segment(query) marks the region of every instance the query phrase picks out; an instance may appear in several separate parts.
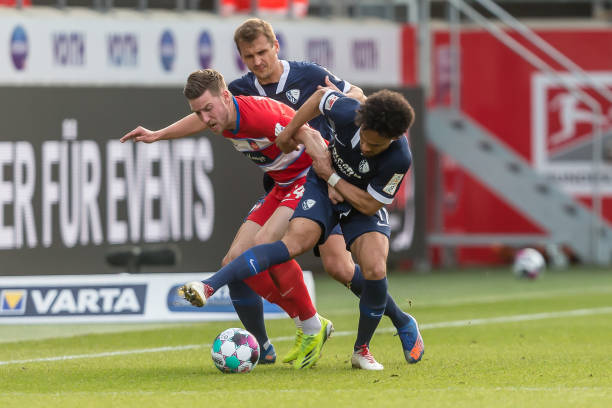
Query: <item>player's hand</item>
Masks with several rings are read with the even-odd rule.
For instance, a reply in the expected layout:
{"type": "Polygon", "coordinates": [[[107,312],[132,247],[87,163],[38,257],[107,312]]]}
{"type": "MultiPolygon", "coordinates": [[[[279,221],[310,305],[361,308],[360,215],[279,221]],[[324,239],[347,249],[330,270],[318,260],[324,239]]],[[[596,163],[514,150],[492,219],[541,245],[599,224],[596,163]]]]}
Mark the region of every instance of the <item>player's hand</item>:
{"type": "Polygon", "coordinates": [[[335,84],[330,81],[329,76],[326,76],[325,78],[325,82],[326,86],[319,85],[318,88],[319,89],[320,89],[324,88],[334,90],[332,91],[342,92],[335,84]]]}
{"type": "Polygon", "coordinates": [[[332,203],[333,204],[337,204],[344,201],[344,197],[333,187],[329,185],[328,186],[328,197],[332,203]]]}
{"type": "Polygon", "coordinates": [[[277,136],[275,142],[277,146],[283,153],[287,154],[295,150],[299,150],[299,144],[293,136],[292,132],[288,131],[285,127],[277,136]]]}
{"type": "Polygon", "coordinates": [[[141,126],[139,126],[123,136],[120,140],[121,144],[131,139],[135,142],[139,142],[150,143],[157,141],[159,139],[159,135],[157,131],[152,131],[141,126]]]}

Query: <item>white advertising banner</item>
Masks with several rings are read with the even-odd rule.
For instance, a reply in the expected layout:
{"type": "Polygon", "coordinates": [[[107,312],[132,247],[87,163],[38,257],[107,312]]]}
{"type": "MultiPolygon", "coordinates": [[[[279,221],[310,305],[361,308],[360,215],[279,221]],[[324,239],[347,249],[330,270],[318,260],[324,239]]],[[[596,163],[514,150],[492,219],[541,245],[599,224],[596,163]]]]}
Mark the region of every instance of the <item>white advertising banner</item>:
{"type": "MultiPolygon", "coordinates": [[[[212,273],[177,273],[175,274],[131,274],[73,275],[0,277],[0,324],[73,323],[150,322],[169,322],[219,320],[236,320],[237,316],[234,311],[227,286],[222,287],[208,301],[205,307],[201,308],[194,307],[177,295],[178,287],[189,281],[206,279],[212,273]]],[[[265,319],[287,317],[279,307],[264,300],[265,319]]],[[[305,270],[304,279],[312,299],[315,300],[314,280],[311,272],[305,270]]]]}
{"type": "MultiPolygon", "coordinates": [[[[612,166],[610,160],[612,156],[612,103],[598,94],[586,80],[571,74],[559,74],[558,78],[541,73],[535,73],[532,78],[532,143],[534,168],[550,180],[556,183],[569,194],[588,195],[598,192],[608,196],[612,193],[612,166]],[[571,84],[597,102],[600,112],[596,112],[576,94],[567,89],[566,84],[571,84]],[[598,150],[596,126],[601,127],[600,163],[596,159],[598,150]]],[[[612,90],[612,72],[588,72],[591,79],[601,86],[612,90]]]]}
{"type": "MultiPolygon", "coordinates": [[[[145,13],[114,11],[104,14],[86,10],[70,9],[66,11],[36,8],[25,10],[2,10],[0,17],[0,85],[39,84],[154,86],[182,86],[190,72],[202,68],[214,68],[221,72],[228,82],[247,72],[237,53],[233,38],[234,29],[242,22],[243,18],[225,18],[202,12],[177,13],[165,11],[152,11],[145,13]]],[[[270,20],[274,27],[281,47],[280,58],[317,62],[341,78],[362,86],[401,86],[401,57],[400,26],[389,22],[329,20],[270,20]]]]}

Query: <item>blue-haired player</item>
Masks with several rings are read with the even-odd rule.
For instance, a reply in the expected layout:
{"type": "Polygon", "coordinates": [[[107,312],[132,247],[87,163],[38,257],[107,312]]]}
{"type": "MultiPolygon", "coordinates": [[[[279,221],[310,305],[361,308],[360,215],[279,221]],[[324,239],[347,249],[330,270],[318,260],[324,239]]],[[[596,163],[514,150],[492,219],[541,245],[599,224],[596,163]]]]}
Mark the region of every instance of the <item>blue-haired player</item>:
{"type": "MultiPolygon", "coordinates": [[[[390,227],[384,205],[391,203],[412,162],[411,154],[404,134],[414,121],[414,110],[400,94],[387,90],[379,91],[368,98],[364,104],[331,89],[319,89],[307,100],[277,139],[278,146],[286,153],[303,143],[313,160],[313,167],[308,176],[304,194],[292,218],[287,232],[282,239],[273,243],[255,246],[218,271],[214,276],[202,282],[189,282],[182,288],[187,300],[199,303],[206,301],[206,297],[228,282],[243,280],[273,265],[284,262],[308,251],[317,245],[325,242],[335,225],[339,223],[342,228],[346,245],[361,266],[360,316],[357,336],[351,360],[353,367],[369,370],[382,370],[383,366],[376,361],[369,350],[369,344],[382,316],[389,307],[389,296],[387,291],[386,264],[389,246],[390,227]],[[316,131],[296,133],[305,123],[321,113],[334,129],[333,138],[329,151],[316,131]]],[[[416,321],[412,316],[405,314],[404,326],[398,328],[406,360],[411,363],[419,362],[424,352],[424,346],[416,321]]],[[[323,341],[312,350],[312,357],[303,360],[310,363],[318,361],[323,341]]]]}

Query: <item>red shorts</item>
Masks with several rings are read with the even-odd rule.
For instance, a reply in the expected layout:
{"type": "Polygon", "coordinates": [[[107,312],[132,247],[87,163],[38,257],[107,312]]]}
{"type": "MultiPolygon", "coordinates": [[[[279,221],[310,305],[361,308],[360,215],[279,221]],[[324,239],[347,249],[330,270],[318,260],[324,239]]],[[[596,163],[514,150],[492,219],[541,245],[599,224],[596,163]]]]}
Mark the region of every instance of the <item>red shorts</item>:
{"type": "Polygon", "coordinates": [[[304,176],[291,184],[283,187],[276,185],[274,187],[265,197],[256,203],[249,213],[246,219],[255,222],[262,227],[278,207],[283,206],[290,208],[294,210],[296,208],[304,193],[304,184],[307,178],[304,176]]]}

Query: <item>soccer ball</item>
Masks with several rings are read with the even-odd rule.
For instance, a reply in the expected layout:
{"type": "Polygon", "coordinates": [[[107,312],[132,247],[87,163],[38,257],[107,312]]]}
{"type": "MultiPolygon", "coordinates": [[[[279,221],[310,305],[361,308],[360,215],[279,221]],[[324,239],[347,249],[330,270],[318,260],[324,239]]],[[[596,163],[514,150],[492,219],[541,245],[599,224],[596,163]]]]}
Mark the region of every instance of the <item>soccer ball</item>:
{"type": "Polygon", "coordinates": [[[211,350],[212,359],[216,367],[221,371],[225,373],[247,373],[254,369],[259,359],[260,351],[259,345],[255,337],[249,332],[240,328],[229,328],[222,332],[216,337],[211,350]]]}
{"type": "Polygon", "coordinates": [[[516,277],[521,278],[536,279],[545,267],[545,260],[540,252],[532,248],[525,248],[518,251],[516,254],[513,266],[513,272],[516,277]]]}

